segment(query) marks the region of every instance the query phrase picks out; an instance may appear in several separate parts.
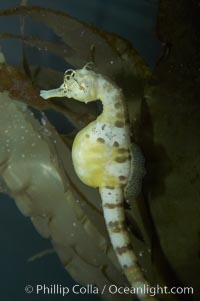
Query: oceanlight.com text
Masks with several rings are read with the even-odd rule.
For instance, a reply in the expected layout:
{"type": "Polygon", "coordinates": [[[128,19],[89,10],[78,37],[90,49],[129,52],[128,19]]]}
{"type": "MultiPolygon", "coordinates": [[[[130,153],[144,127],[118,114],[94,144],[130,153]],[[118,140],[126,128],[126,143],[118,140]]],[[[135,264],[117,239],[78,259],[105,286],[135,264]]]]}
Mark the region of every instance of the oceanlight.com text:
{"type": "Polygon", "coordinates": [[[38,284],[34,286],[32,285],[26,285],[25,290],[26,294],[49,295],[60,295],[64,296],[70,294],[82,295],[89,294],[87,295],[99,294],[103,295],[104,293],[108,293],[112,295],[118,294],[123,295],[136,295],[140,296],[145,294],[151,296],[170,294],[177,295],[193,295],[195,290],[191,287],[172,287],[162,286],[164,287],[158,285],[154,286],[145,285],[141,287],[127,287],[117,286],[113,284],[111,285],[104,285],[101,289],[91,284],[89,284],[86,286],[79,285],[77,284],[71,287],[58,284],[47,285],[43,284],[38,284]]]}

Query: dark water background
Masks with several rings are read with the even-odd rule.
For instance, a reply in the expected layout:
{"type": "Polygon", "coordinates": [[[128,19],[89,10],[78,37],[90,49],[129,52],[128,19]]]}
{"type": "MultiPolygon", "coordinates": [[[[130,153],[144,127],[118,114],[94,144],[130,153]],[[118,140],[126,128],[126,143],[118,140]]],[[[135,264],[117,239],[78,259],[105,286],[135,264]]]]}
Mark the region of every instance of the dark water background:
{"type": "MultiPolygon", "coordinates": [[[[27,262],[28,258],[37,253],[51,247],[50,243],[44,239],[37,233],[29,219],[24,217],[17,209],[13,200],[2,194],[0,197],[1,204],[0,219],[0,235],[1,239],[0,256],[0,278],[1,300],[7,301],[22,300],[63,300],[62,296],[51,295],[47,296],[43,295],[26,295],[23,288],[28,284],[46,284],[47,286],[53,284],[62,284],[70,287],[75,283],[63,268],[56,254],[51,254],[44,257],[33,262],[27,262]]],[[[149,65],[153,68],[158,56],[160,44],[156,37],[155,26],[157,7],[157,1],[153,0],[77,0],[70,1],[64,0],[55,1],[53,0],[43,1],[35,0],[33,1],[28,1],[28,5],[39,5],[63,11],[80,20],[85,21],[105,30],[116,33],[129,40],[149,65]]],[[[21,44],[13,40],[5,40],[0,42],[0,45],[6,57],[7,63],[14,64],[20,64],[21,56],[21,44]]],[[[54,57],[52,58],[33,49],[27,49],[27,53],[33,63],[37,64],[42,60],[43,65],[58,69],[62,69],[61,62],[54,57]]],[[[29,23],[26,27],[26,32],[41,38],[55,39],[51,32],[43,26],[39,27],[29,23]]],[[[1,32],[11,32],[19,34],[19,17],[14,18],[12,22],[8,22],[8,18],[1,16],[0,21],[1,32]]],[[[67,296],[68,300],[99,300],[99,297],[88,295],[73,295],[71,294],[67,296]]],[[[19,5],[19,1],[10,0],[6,1],[0,0],[0,9],[11,8],[19,5]]]]}

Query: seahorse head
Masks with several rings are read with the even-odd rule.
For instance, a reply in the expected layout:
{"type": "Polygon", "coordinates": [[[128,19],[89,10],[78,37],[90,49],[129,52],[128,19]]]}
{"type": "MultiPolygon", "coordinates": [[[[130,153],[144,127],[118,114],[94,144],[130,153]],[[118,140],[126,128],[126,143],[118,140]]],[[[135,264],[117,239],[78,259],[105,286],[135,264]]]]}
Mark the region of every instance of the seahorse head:
{"type": "Polygon", "coordinates": [[[66,97],[75,99],[82,102],[86,102],[92,101],[97,99],[98,82],[97,80],[98,74],[97,74],[91,70],[89,70],[85,67],[81,68],[83,69],[72,70],[74,69],[69,69],[65,71],[63,83],[58,89],[55,89],[46,91],[42,90],[39,95],[45,99],[53,97],[66,97]]]}

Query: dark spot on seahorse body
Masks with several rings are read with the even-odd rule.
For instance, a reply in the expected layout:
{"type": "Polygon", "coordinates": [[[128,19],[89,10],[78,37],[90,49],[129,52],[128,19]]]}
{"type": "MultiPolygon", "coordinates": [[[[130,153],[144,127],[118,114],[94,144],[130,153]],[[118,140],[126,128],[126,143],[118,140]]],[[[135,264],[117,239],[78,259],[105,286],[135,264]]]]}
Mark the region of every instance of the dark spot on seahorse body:
{"type": "Polygon", "coordinates": [[[105,143],[105,140],[104,139],[100,137],[100,138],[97,139],[97,141],[101,143],[105,143]]]}
{"type": "MultiPolygon", "coordinates": [[[[135,279],[136,283],[139,279],[139,278],[143,279],[143,276],[141,274],[141,268],[137,265],[132,266],[130,267],[129,265],[129,267],[125,265],[122,267],[125,273],[127,274],[132,273],[130,274],[134,275],[132,279],[135,279]]],[[[137,262],[137,258],[135,258],[134,262],[137,262]]]]}
{"type": "Polygon", "coordinates": [[[123,163],[127,161],[129,159],[126,157],[117,157],[116,156],[115,161],[119,163],[123,163]]]}
{"type": "Polygon", "coordinates": [[[106,126],[106,124],[105,123],[102,127],[101,126],[102,130],[104,130],[106,126]]]}
{"type": "Polygon", "coordinates": [[[108,224],[108,227],[113,227],[121,225],[123,222],[121,221],[115,220],[117,221],[112,221],[108,222],[107,226],[108,224]]]}
{"type": "Polygon", "coordinates": [[[120,102],[117,102],[114,104],[115,108],[119,109],[117,108],[121,108],[121,103],[120,102]]]}
{"type": "Polygon", "coordinates": [[[119,148],[118,151],[118,153],[122,154],[128,152],[128,149],[126,148],[119,148]]]}
{"type": "Polygon", "coordinates": [[[112,233],[117,233],[125,231],[126,227],[126,226],[124,221],[110,221],[107,225],[109,229],[110,229],[112,233]]]}
{"type": "Polygon", "coordinates": [[[84,135],[87,137],[85,138],[89,138],[90,137],[89,134],[84,135]]]}
{"type": "Polygon", "coordinates": [[[123,180],[121,181],[127,180],[127,177],[125,176],[119,176],[119,180],[123,180]]]}
{"type": "Polygon", "coordinates": [[[102,206],[105,208],[112,209],[119,208],[123,208],[124,207],[123,203],[113,203],[115,204],[111,203],[106,203],[102,206]]]}
{"type": "Polygon", "coordinates": [[[124,122],[119,120],[117,120],[114,125],[117,127],[122,128],[124,127],[124,122]]]}
{"type": "Polygon", "coordinates": [[[119,147],[119,143],[116,141],[114,141],[113,146],[118,147],[119,147]]]}
{"type": "Polygon", "coordinates": [[[132,249],[131,245],[129,244],[127,245],[122,247],[118,247],[116,248],[116,252],[120,255],[121,255],[132,249]]]}
{"type": "Polygon", "coordinates": [[[116,188],[113,186],[107,186],[104,188],[114,190],[116,188]]]}

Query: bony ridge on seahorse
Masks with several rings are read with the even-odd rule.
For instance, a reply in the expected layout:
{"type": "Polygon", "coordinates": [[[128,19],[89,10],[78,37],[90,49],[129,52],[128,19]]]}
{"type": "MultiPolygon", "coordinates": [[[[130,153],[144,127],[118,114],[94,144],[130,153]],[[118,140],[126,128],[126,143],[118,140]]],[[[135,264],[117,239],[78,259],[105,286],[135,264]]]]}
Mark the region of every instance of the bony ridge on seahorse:
{"type": "Polygon", "coordinates": [[[72,157],[75,170],[80,179],[89,186],[98,188],[101,196],[104,216],[112,245],[122,269],[131,285],[138,289],[138,297],[142,300],[157,300],[146,294],[144,287],[149,285],[144,276],[138,264],[137,259],[132,247],[127,227],[125,223],[124,203],[124,191],[130,177],[136,178],[136,183],[134,185],[140,186],[142,172],[139,176],[139,181],[137,184],[137,178],[132,170],[131,165],[137,158],[133,157],[133,153],[130,146],[130,132],[128,124],[127,115],[123,94],[120,88],[113,84],[110,80],[95,72],[89,69],[88,64],[81,69],[75,70],[69,69],[65,72],[63,84],[57,89],[47,91],[41,90],[40,95],[45,99],[55,97],[68,97],[85,103],[99,99],[103,105],[103,111],[96,119],[79,132],[75,138],[72,149],[72,157]]]}

